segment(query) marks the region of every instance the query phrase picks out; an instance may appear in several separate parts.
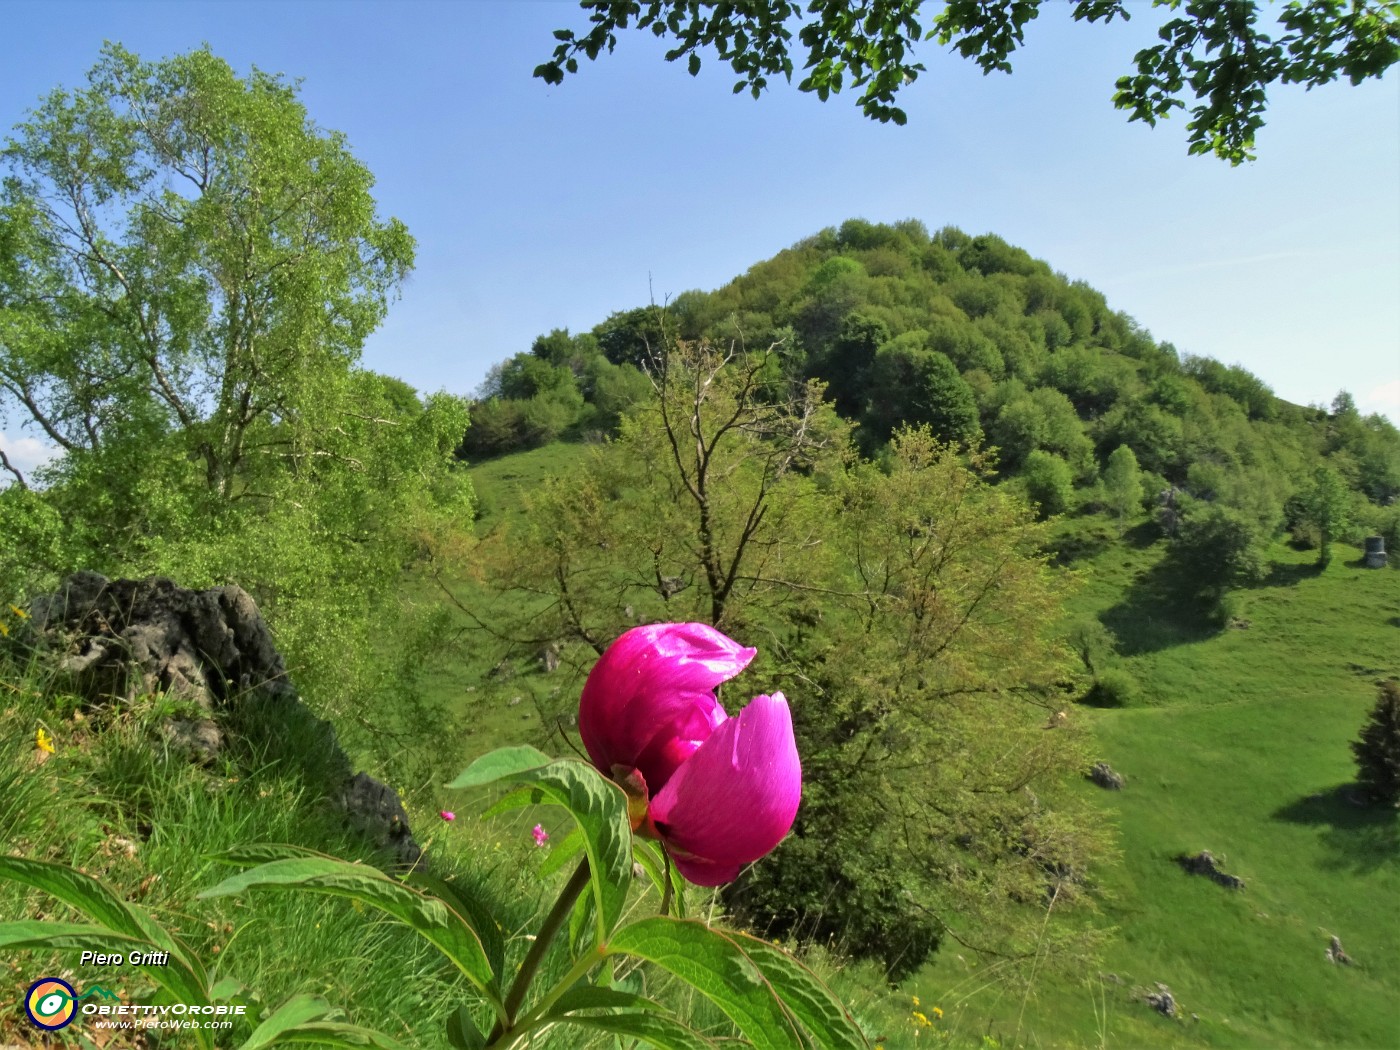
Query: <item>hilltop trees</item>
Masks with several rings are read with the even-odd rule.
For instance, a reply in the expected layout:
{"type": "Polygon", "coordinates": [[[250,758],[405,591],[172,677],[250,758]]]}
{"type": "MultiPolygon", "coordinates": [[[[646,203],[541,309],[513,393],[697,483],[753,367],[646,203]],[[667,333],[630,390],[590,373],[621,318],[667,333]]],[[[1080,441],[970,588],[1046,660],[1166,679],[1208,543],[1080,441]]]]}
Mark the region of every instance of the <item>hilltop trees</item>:
{"type": "MultiPolygon", "coordinates": [[[[1024,27],[1040,13],[1041,0],[954,0],[925,16],[922,0],[885,0],[854,6],[842,0],[745,4],[706,5],[680,0],[580,0],[592,26],[584,35],[561,28],[552,59],[537,67],[534,74],[552,85],[578,70],[580,54],[591,60],[617,46],[617,32],[632,26],[675,41],[666,60],[686,58],[689,74],[697,75],[708,47],[739,76],[733,90],[759,97],[774,76],[791,81],[795,67],[791,22],[799,22],[798,41],[806,54],[799,90],[814,92],[823,101],[847,85],[864,89],[857,102],[869,118],[903,125],[908,117],[894,102],[897,93],[926,70],[914,57],[915,44],[930,40],[976,62],[984,73],[1011,71],[1010,57],[1023,40],[1024,27]]],[[[1354,84],[1381,75],[1400,58],[1400,10],[1385,0],[1361,0],[1347,5],[1291,0],[1284,4],[1273,36],[1261,24],[1255,4],[1180,4],[1178,0],[1154,0],[1176,13],[1158,32],[1161,42],[1135,55],[1135,73],[1118,78],[1114,105],[1150,125],[1195,98],[1187,128],[1191,154],[1210,152],[1235,164],[1251,157],[1255,134],[1264,122],[1268,88],[1277,83],[1326,84],[1344,75],[1354,84]]],[[[1126,0],[1078,0],[1071,9],[1074,20],[1095,22],[1132,17],[1126,0]]]]}

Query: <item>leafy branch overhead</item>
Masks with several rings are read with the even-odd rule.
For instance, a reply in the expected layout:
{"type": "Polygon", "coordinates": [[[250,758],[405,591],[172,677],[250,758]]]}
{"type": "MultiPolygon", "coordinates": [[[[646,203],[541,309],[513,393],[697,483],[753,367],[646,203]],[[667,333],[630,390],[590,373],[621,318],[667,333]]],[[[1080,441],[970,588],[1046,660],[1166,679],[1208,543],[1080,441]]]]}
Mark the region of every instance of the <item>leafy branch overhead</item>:
{"type": "MultiPolygon", "coordinates": [[[[914,56],[915,44],[930,40],[976,62],[984,72],[1011,72],[1010,55],[1024,43],[1024,27],[1039,15],[1043,0],[952,0],[930,18],[923,18],[923,0],[812,0],[808,4],[754,0],[720,4],[684,0],[580,0],[591,21],[587,32],[557,29],[553,58],[537,67],[534,75],[554,85],[578,70],[579,54],[591,60],[616,47],[618,31],[636,27],[673,42],[667,61],[685,58],[692,76],[702,67],[701,51],[708,47],[739,76],[733,90],[759,97],[775,76],[791,82],[800,48],[807,52],[798,88],[824,99],[848,86],[862,90],[857,102],[868,118],[904,125],[908,116],[895,102],[897,93],[926,69],[914,56]]],[[[1153,0],[1175,15],[1158,30],[1159,43],[1136,53],[1135,72],[1117,79],[1114,106],[1151,125],[1194,99],[1187,127],[1190,154],[1211,153],[1234,164],[1253,158],[1254,137],[1264,122],[1268,87],[1280,82],[1319,86],[1345,75],[1353,85],[1381,75],[1400,58],[1400,4],[1390,0],[1287,0],[1273,25],[1261,25],[1259,7],[1244,0],[1153,0]]],[[[1131,18],[1127,0],[1080,0],[1071,7],[1074,20],[1094,23],[1131,18]]]]}

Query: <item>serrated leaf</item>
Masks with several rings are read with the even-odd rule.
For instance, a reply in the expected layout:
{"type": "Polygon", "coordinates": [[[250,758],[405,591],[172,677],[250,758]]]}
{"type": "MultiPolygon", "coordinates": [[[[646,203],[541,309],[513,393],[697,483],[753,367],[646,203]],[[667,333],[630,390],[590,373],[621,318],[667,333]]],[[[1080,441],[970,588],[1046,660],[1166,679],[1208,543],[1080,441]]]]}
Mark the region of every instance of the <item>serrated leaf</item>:
{"type": "Polygon", "coordinates": [[[821,1050],[866,1050],[869,1044],[861,1030],[842,1003],[812,971],[781,949],[758,938],[743,934],[728,934],[763,974],[779,998],[803,1025],[807,1033],[821,1050]]]}
{"type": "Polygon", "coordinates": [[[655,917],[636,922],[618,930],[606,947],[607,954],[626,954],[649,961],[676,976],[712,1002],[732,1020],[756,1050],[801,1050],[803,1043],[793,1018],[788,1014],[763,973],[732,938],[697,921],[655,917]]]}
{"type": "Polygon", "coordinates": [[[527,770],[548,765],[552,760],[538,749],[525,745],[497,749],[479,758],[470,764],[466,770],[446,786],[451,789],[478,787],[512,777],[527,770]]]}
{"type": "Polygon", "coordinates": [[[350,898],[382,911],[405,923],[440,950],[503,1015],[496,976],[481,940],[465,919],[441,900],[426,895],[373,868],[324,857],[302,857],[273,861],[234,875],[198,895],[202,899],[234,895],[253,888],[306,890],[350,898]]]}
{"type": "Polygon", "coordinates": [[[683,1024],[667,1016],[650,1013],[624,1013],[607,1015],[582,1015],[576,1014],[558,1018],[558,1023],[638,1040],[659,1050],[714,1050],[717,1044],[699,1035],[683,1024]]]}
{"type": "Polygon", "coordinates": [[[297,845],[281,843],[252,843],[235,846],[211,858],[222,863],[249,866],[285,859],[300,857],[321,857],[329,859],[336,859],[332,855],[297,845]]]}
{"type": "Polygon", "coordinates": [[[473,930],[480,940],[490,962],[493,974],[504,973],[504,936],[498,923],[487,907],[467,888],[426,872],[416,871],[406,877],[405,882],[442,900],[460,916],[473,930]]]}

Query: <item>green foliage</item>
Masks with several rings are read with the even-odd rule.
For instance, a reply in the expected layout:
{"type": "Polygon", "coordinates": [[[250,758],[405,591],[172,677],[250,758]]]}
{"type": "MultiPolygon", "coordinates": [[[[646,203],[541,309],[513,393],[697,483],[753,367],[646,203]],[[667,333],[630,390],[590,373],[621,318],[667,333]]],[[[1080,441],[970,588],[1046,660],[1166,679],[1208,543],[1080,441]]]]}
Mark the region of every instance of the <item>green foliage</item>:
{"type": "Polygon", "coordinates": [[[873,433],[882,440],[887,439],[899,425],[929,426],[940,440],[973,443],[980,435],[975,397],[953,363],[945,354],[929,348],[928,333],[917,331],[907,333],[880,347],[870,370],[865,418],[873,433]]]}
{"type": "Polygon", "coordinates": [[[1069,507],[1073,494],[1073,479],[1070,467],[1062,458],[1036,448],[1027,458],[1022,476],[1029,500],[1036,506],[1040,515],[1046,517],[1064,513],[1069,507]]]}
{"type": "MultiPolygon", "coordinates": [[[[796,21],[807,74],[797,87],[824,100],[847,85],[862,90],[857,103],[869,118],[903,125],[908,117],[894,102],[897,92],[926,70],[912,55],[916,44],[930,39],[977,63],[984,73],[1011,71],[1010,56],[1023,41],[1024,26],[1039,15],[1041,0],[989,5],[975,0],[954,0],[926,17],[920,0],[895,0],[867,9],[821,0],[804,7],[799,2],[711,7],[674,0],[582,0],[580,6],[590,13],[590,31],[557,30],[553,58],[535,68],[535,75],[554,85],[578,70],[578,55],[593,59],[617,46],[617,32],[632,26],[674,41],[666,60],[685,58],[692,76],[702,67],[701,52],[711,47],[738,77],[733,90],[759,97],[775,76],[791,81],[797,49],[790,24],[796,21]]],[[[1279,18],[1283,32],[1274,38],[1259,28],[1258,10],[1191,6],[1161,27],[1160,43],[1135,55],[1136,73],[1118,78],[1114,105],[1151,124],[1196,98],[1188,128],[1191,153],[1211,152],[1236,164],[1248,159],[1266,107],[1267,89],[1276,83],[1325,84],[1344,74],[1354,84],[1383,74],[1400,56],[1400,17],[1392,4],[1370,0],[1346,8],[1289,0],[1279,18]]],[[[1083,0],[1072,7],[1075,20],[1095,22],[1131,17],[1124,0],[1083,0]]],[[[1178,3],[1158,0],[1156,4],[1178,10],[1178,3]]]]}
{"type": "Polygon", "coordinates": [[[1140,688],[1137,681],[1131,673],[1121,668],[1107,668],[1097,674],[1085,698],[1085,702],[1097,707],[1118,708],[1129,706],[1135,703],[1140,695],[1140,688]]]}
{"type": "MultiPolygon", "coordinates": [[[[80,91],[56,91],[18,128],[2,157],[9,174],[0,201],[0,406],[44,433],[65,455],[40,472],[44,490],[27,490],[22,478],[0,497],[0,520],[15,526],[0,543],[24,542],[5,563],[6,584],[41,583],[81,567],[115,575],[165,574],[196,587],[238,582],[253,594],[276,631],[292,672],[322,709],[379,709],[390,692],[422,714],[414,685],[422,660],[383,667],[380,651],[424,655],[443,623],[433,615],[384,618],[396,576],[408,564],[433,557],[447,524],[470,513],[471,489],[451,457],[467,426],[466,403],[443,393],[420,399],[405,383],[356,368],[361,347],[413,262],[413,242],[400,222],[377,216],[371,173],[348,152],[343,136],[315,125],[289,83],[261,72],[242,79],[206,49],[152,63],[110,44],[80,91]]],[[[402,753],[377,731],[365,743],[402,753]]]]}
{"type": "Polygon", "coordinates": [[[1227,589],[1261,581],[1267,572],[1267,561],[1263,548],[1265,540],[1258,527],[1240,512],[1216,503],[1197,502],[1189,505],[1183,514],[1172,549],[1172,559],[1177,579],[1182,586],[1214,604],[1219,602],[1227,589]]]}
{"type": "Polygon", "coordinates": [[[1400,681],[1390,679],[1380,684],[1376,701],[1358,738],[1351,746],[1357,766],[1357,782],[1370,800],[1380,805],[1393,806],[1400,805],[1400,681]]]}
{"type": "Polygon", "coordinates": [[[1120,535],[1125,518],[1139,510],[1143,496],[1142,475],[1135,456],[1129,447],[1121,445],[1110,455],[1102,477],[1109,507],[1118,516],[1120,535]]]}
{"type": "Polygon", "coordinates": [[[1311,487],[1303,494],[1303,504],[1306,516],[1319,531],[1319,565],[1327,565],[1331,558],[1331,547],[1333,540],[1347,528],[1350,508],[1350,495],[1337,472],[1325,466],[1317,468],[1313,475],[1311,487]]]}

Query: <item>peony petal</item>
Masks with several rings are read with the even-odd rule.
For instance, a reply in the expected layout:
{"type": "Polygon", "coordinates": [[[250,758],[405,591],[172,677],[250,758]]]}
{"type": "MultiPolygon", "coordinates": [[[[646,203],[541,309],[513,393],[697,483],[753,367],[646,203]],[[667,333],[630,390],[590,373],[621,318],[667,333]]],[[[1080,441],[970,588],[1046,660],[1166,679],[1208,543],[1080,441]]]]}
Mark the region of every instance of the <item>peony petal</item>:
{"type": "Polygon", "coordinates": [[[675,851],[670,855],[677,869],[687,880],[696,885],[710,887],[719,886],[735,880],[745,864],[718,864],[698,858],[684,856],[675,851]]]}
{"type": "Polygon", "coordinates": [[[651,816],[664,839],[713,871],[751,863],[770,852],[791,828],[801,797],[801,772],[788,705],[782,693],[756,697],[736,717],[723,721],[652,799],[651,816]]]}
{"type": "MultiPolygon", "coordinates": [[[[580,698],[579,731],[590,756],[598,767],[608,773],[615,764],[634,766],[660,734],[702,741],[725,716],[711,690],[739,673],[751,661],[757,650],[743,647],[708,625],[693,623],[649,625],[628,630],[602,655],[590,674],[580,698]]],[[[658,784],[667,778],[674,767],[668,759],[657,767],[658,784]]]]}

